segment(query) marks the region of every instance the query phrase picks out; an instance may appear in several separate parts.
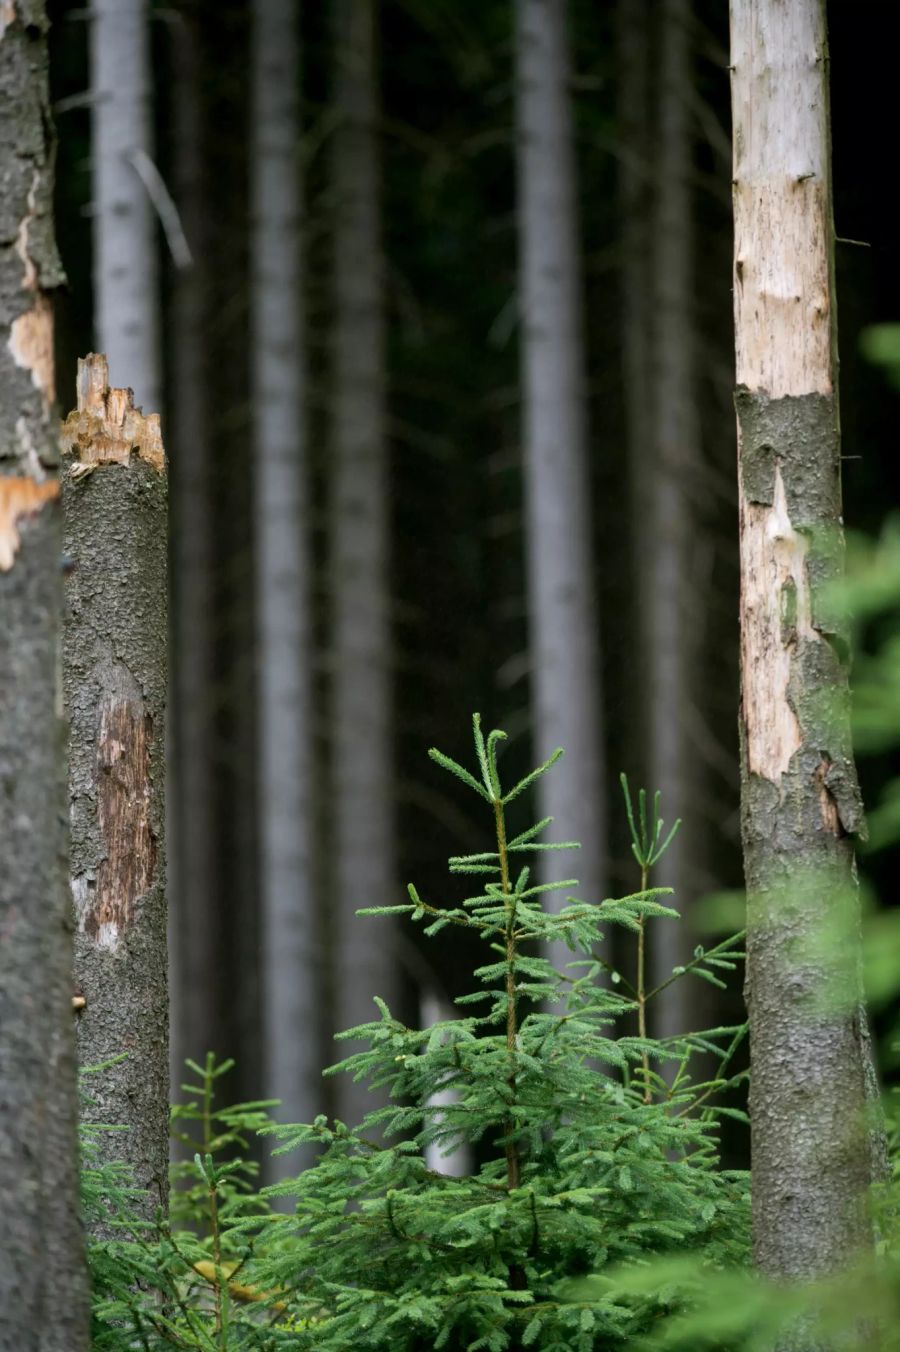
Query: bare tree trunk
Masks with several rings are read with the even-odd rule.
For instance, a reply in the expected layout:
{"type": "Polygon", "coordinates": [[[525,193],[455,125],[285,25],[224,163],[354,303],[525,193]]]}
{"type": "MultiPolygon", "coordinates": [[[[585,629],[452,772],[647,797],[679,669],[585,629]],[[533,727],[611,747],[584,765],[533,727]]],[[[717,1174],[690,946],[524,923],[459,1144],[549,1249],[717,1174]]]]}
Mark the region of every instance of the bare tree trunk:
{"type": "Polygon", "coordinates": [[[78,1352],[88,1344],[88,1280],[78,1206],[76,1069],[72,1024],[72,920],[66,880],[64,736],[59,695],[62,608],[57,423],[53,410],[53,314],[47,293],[63,280],[52,231],[52,149],[49,143],[45,7],[30,0],[0,13],[0,177],[3,183],[4,226],[0,238],[0,694],[0,1124],[0,1346],[22,1352],[78,1352]]]}
{"type": "MultiPolygon", "coordinates": [[[[645,525],[650,513],[649,497],[652,480],[652,391],[650,278],[653,166],[650,109],[650,15],[647,0],[619,0],[618,21],[620,242],[622,262],[621,295],[622,371],[627,447],[632,542],[633,601],[636,614],[647,614],[650,583],[649,546],[645,525]]],[[[641,783],[647,782],[644,705],[648,695],[645,656],[642,651],[634,673],[637,710],[635,754],[641,783]]]]}
{"type": "MultiPolygon", "coordinates": [[[[377,115],[375,3],[371,0],[340,0],[336,8],[336,62],[335,101],[338,120],[333,147],[334,236],[333,441],[330,516],[331,544],[330,576],[333,617],[331,652],[331,847],[337,927],[335,997],[337,1027],[345,1028],[376,1017],[373,995],[392,1001],[397,980],[390,927],[372,931],[355,913],[359,906],[389,904],[395,893],[393,770],[391,739],[392,703],[388,536],[388,469],[385,421],[385,345],[377,115]]],[[[375,1101],[365,1088],[342,1077],[336,1084],[337,1115],[355,1123],[375,1101]]]]}
{"type": "Polygon", "coordinates": [[[864,827],[849,732],[846,637],[826,590],[843,568],[825,0],[731,0],[735,242],[734,276],[741,557],[742,812],[749,923],[747,993],[750,1012],[754,1248],[759,1267],[779,1278],[810,1277],[836,1269],[872,1239],[862,1202],[871,1167],[865,1129],[865,1037],[858,992],[858,901],[852,837],[864,827]]]}
{"type": "Polygon", "coordinates": [[[106,353],[115,379],[134,381],[138,403],[153,410],[161,408],[161,389],[155,229],[152,205],[143,181],[152,160],[152,123],[147,0],[92,0],[90,31],[92,106],[92,153],[94,228],[95,345],[106,353]]]}
{"type": "MultiPolygon", "coordinates": [[[[686,911],[698,879],[694,859],[701,834],[695,808],[699,758],[688,734],[689,721],[682,712],[697,698],[696,661],[698,606],[692,566],[697,525],[693,506],[697,489],[700,435],[695,386],[693,227],[691,193],[692,142],[689,107],[691,89],[690,0],[662,0],[659,16],[659,65],[656,148],[656,201],[653,216],[653,352],[652,391],[653,447],[648,514],[642,533],[649,557],[648,584],[640,610],[645,619],[645,659],[649,676],[649,787],[660,791],[663,814],[670,822],[680,815],[684,822],[654,874],[654,884],[674,888],[674,903],[686,917],[681,924],[661,923],[653,927],[648,947],[652,986],[666,980],[691,949],[686,911]]],[[[690,1027],[689,999],[692,988],[684,981],[671,985],[653,1006],[654,1027],[658,1036],[672,1036],[690,1027]]]]}
{"type": "Polygon", "coordinates": [[[317,948],[312,853],[313,833],[309,586],[301,237],[299,45],[298,18],[283,0],[256,0],[254,15],[253,281],[254,429],[257,468],[256,493],[257,608],[259,644],[260,827],[263,904],[263,1038],[266,1060],[266,1093],[281,1099],[283,1119],[309,1122],[321,1109],[322,1096],[317,1032],[320,1007],[317,977],[322,965],[317,948]]]}
{"type": "Polygon", "coordinates": [[[168,1003],[163,799],[167,637],[166,608],[167,483],[158,414],[146,416],[134,408],[130,390],[109,389],[106,358],[94,355],[78,362],[77,408],[63,426],[64,547],[71,564],[66,583],[67,617],[64,638],[63,681],[69,724],[69,789],[71,836],[71,883],[76,922],[76,980],[86,1004],[77,1017],[80,1064],[93,1065],[124,1053],[126,1058],[91,1078],[85,1120],[125,1126],[129,1130],[100,1139],[103,1157],[128,1161],[147,1196],[134,1203],[148,1220],[168,1198],[168,1003]]]}
{"type": "MultiPolygon", "coordinates": [[[[583,344],[575,162],[568,83],[570,78],[565,4],[534,0],[516,0],[516,32],[520,271],[528,600],[536,751],[541,758],[561,744],[567,752],[562,770],[538,783],[539,813],[556,821],[547,839],[578,839],[582,848],[577,865],[582,897],[600,901],[606,890],[606,812],[603,771],[598,626],[594,594],[583,344]]],[[[547,855],[546,879],[563,878],[573,866],[565,854],[547,855]]]]}
{"type": "Polygon", "coordinates": [[[173,666],[173,812],[170,808],[169,889],[171,996],[171,1067],[173,1083],[178,1085],[186,1057],[202,1058],[208,1050],[223,1052],[217,1008],[218,925],[214,871],[214,739],[213,592],[214,559],[210,461],[210,427],[205,363],[206,271],[200,53],[197,19],[186,13],[173,30],[173,108],[175,176],[178,209],[194,261],[175,275],[172,302],[172,415],[171,419],[173,666]]]}

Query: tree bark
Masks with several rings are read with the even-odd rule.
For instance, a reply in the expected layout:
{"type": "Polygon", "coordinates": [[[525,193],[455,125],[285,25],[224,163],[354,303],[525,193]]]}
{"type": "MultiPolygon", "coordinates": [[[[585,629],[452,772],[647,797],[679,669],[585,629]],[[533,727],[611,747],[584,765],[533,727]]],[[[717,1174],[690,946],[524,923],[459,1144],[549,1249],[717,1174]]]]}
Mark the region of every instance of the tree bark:
{"type": "MultiPolygon", "coordinates": [[[[336,9],[335,131],[332,164],[334,203],[334,319],[332,383],[333,439],[330,515],[332,628],[330,717],[332,856],[336,918],[335,1017],[341,1029],[378,1017],[372,999],[377,994],[392,1004],[397,981],[390,923],[380,920],[376,934],[355,913],[360,906],[388,904],[395,895],[391,650],[384,301],[378,148],[377,144],[376,7],[372,0],[341,0],[336,9]]],[[[356,1123],[376,1101],[366,1088],[342,1076],[335,1084],[338,1116],[356,1123]]]]}
{"type": "Polygon", "coordinates": [[[173,105],[175,187],[180,216],[192,255],[192,263],[176,272],[172,301],[172,404],[171,421],[173,666],[173,809],[169,814],[169,884],[171,1000],[171,1071],[174,1085],[180,1082],[186,1056],[201,1060],[209,1049],[222,1054],[217,975],[220,938],[216,907],[214,812],[215,794],[213,705],[215,698],[213,637],[214,561],[209,409],[205,349],[207,314],[207,262],[202,101],[202,68],[197,16],[188,11],[173,31],[173,105]]]}
{"type": "MultiPolygon", "coordinates": [[[[663,0],[659,13],[659,64],[656,148],[656,200],[653,214],[652,387],[653,447],[648,515],[641,533],[649,558],[647,588],[639,611],[645,618],[645,659],[649,676],[649,788],[660,791],[662,810],[669,822],[680,816],[684,823],[654,873],[653,884],[674,888],[673,903],[684,915],[680,924],[662,922],[652,927],[648,946],[652,986],[663,983],[691,952],[687,909],[697,885],[696,852],[701,830],[697,819],[699,757],[689,735],[690,720],[682,714],[696,699],[698,610],[693,563],[697,526],[694,509],[698,480],[700,431],[696,399],[693,242],[694,232],[691,192],[692,140],[689,104],[691,89],[691,0],[663,0]]],[[[651,1012],[656,1035],[673,1036],[690,1028],[690,984],[680,980],[664,991],[651,1012]]]]}
{"type": "MultiPolygon", "coordinates": [[[[652,334],[650,296],[653,167],[650,104],[650,41],[651,19],[647,0],[618,0],[618,52],[619,202],[621,269],[621,353],[631,519],[633,595],[636,612],[644,615],[649,588],[648,545],[644,525],[649,515],[649,493],[652,480],[651,365],[652,334]]],[[[637,705],[635,758],[639,767],[639,783],[647,781],[644,707],[648,694],[645,656],[642,652],[634,673],[637,705]]]]}
{"type": "Polygon", "coordinates": [[[155,223],[151,201],[142,178],[152,157],[152,116],[147,0],[92,0],[90,26],[94,248],[95,345],[107,354],[114,378],[134,380],[138,404],[151,409],[162,408],[159,339],[155,223]]]}
{"type": "MultiPolygon", "coordinates": [[[[584,898],[598,902],[606,892],[606,809],[603,771],[598,626],[594,592],[581,301],[582,292],[573,134],[568,84],[570,77],[565,4],[560,0],[516,0],[518,210],[528,599],[530,636],[534,740],[539,758],[561,745],[567,752],[562,769],[538,781],[538,814],[555,818],[547,839],[577,839],[582,846],[576,866],[584,898]]],[[[543,877],[548,881],[564,878],[574,865],[564,853],[546,855],[543,877]]]]}
{"type": "Polygon", "coordinates": [[[64,637],[63,686],[69,721],[69,791],[71,834],[71,885],[76,917],[76,981],[86,1004],[78,1016],[78,1051],[83,1067],[125,1054],[125,1059],[89,1078],[85,1120],[127,1126],[127,1131],[100,1138],[103,1158],[127,1160],[147,1196],[134,1203],[148,1220],[167,1202],[169,1076],[166,914],[163,803],[167,633],[166,626],[167,482],[158,415],[145,416],[133,406],[131,390],[109,389],[106,358],[94,355],[78,362],[77,407],[63,426],[63,493],[65,550],[71,565],[66,580],[67,620],[64,637]]]}
{"type": "Polygon", "coordinates": [[[72,928],[66,877],[64,738],[59,693],[62,600],[57,424],[53,409],[53,317],[48,292],[63,281],[52,229],[52,149],[49,139],[45,8],[35,0],[21,0],[0,10],[0,177],[3,183],[0,238],[0,759],[0,1194],[0,1347],[31,1352],[77,1352],[88,1344],[88,1281],[78,1203],[76,1068],[72,1024],[72,928]]]}
{"type": "Polygon", "coordinates": [[[858,901],[853,839],[864,827],[848,724],[848,642],[827,590],[843,567],[826,28],[824,0],[731,0],[735,244],[734,276],[740,500],[742,821],[749,924],[747,994],[750,1013],[754,1248],[760,1269],[779,1278],[808,1278],[839,1268],[872,1239],[862,1202],[872,1166],[865,1124],[866,1043],[858,980],[858,901]]]}
{"type": "Polygon", "coordinates": [[[321,965],[315,911],[313,849],[310,580],[308,558],[306,396],[302,279],[302,190],[298,141],[301,134],[299,20],[282,0],[257,0],[254,13],[253,279],[254,433],[256,448],[256,518],[260,780],[259,792],[263,922],[263,1031],[266,1094],[282,1099],[282,1119],[310,1122],[322,1108],[318,1031],[321,1005],[318,981],[321,965]]]}

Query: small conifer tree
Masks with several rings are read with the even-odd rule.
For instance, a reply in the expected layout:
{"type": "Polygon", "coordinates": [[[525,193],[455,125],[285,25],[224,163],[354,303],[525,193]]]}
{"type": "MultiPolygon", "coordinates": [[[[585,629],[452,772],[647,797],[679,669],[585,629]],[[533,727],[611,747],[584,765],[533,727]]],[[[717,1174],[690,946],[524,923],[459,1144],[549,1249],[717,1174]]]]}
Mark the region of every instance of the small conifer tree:
{"type": "MultiPolygon", "coordinates": [[[[510,837],[506,809],[558,760],[559,752],[509,790],[502,788],[497,755],[503,732],[484,735],[475,717],[476,775],[434,749],[430,756],[483,801],[493,827],[493,849],[450,860],[450,873],[478,880],[476,888],[457,905],[435,906],[410,886],[408,904],[360,913],[404,915],[436,937],[449,925],[468,929],[488,947],[487,960],[475,973],[482,989],[456,1002],[473,1012],[426,1029],[408,1028],[379,1000],[379,1019],[343,1035],[367,1039],[369,1047],[333,1068],[389,1090],[390,1104],[372,1111],[358,1130],[320,1118],[305,1128],[274,1128],[282,1152],[313,1141],[323,1150],[316,1166],[271,1191],[296,1198],[296,1216],[283,1224],[294,1240],[269,1276],[310,1323],[302,1345],[324,1350],[445,1348],[492,1352],[521,1347],[570,1352],[614,1345],[658,1320],[672,1294],[661,1291],[637,1301],[616,1298],[615,1267],[688,1246],[710,1265],[744,1258],[747,1177],[718,1170],[710,1097],[727,1083],[726,1065],[743,1032],[732,1027],[660,1044],[647,1037],[644,1024],[643,931],[648,918],[674,916],[647,882],[649,871],[667,845],[655,800],[651,814],[641,793],[636,815],[626,792],[635,855],[642,872],[642,890],[619,901],[569,902],[558,915],[541,908],[550,889],[574,890],[576,881],[533,885],[527,861],[537,852],[571,847],[540,842],[545,820],[510,837]],[[641,950],[635,984],[613,971],[610,985],[597,980],[607,963],[595,951],[611,924],[635,932],[641,950]],[[466,1142],[483,1162],[469,1177],[447,1177],[426,1168],[423,1149],[434,1142],[448,1152],[466,1142]],[[715,1053],[721,1064],[714,1080],[692,1085],[689,1066],[700,1051],[715,1053]],[[539,954],[562,940],[574,953],[564,974],[539,954]],[[640,1015],[639,1033],[616,1035],[616,1026],[640,1015]],[[454,1098],[433,1104],[438,1092],[450,1089],[454,1098]]],[[[735,940],[704,953],[699,949],[690,968],[718,983],[717,968],[734,966],[735,940]]]]}
{"type": "MultiPolygon", "coordinates": [[[[594,1352],[642,1337],[690,1300],[691,1280],[628,1281],[636,1266],[665,1254],[694,1255],[694,1278],[747,1259],[747,1175],[718,1169],[715,1131],[718,1093],[737,1081],[729,1064],[745,1028],[723,1028],[659,1042],[646,1035],[645,922],[673,917],[648,875],[668,842],[655,800],[625,794],[641,890],[615,902],[569,900],[558,915],[543,910],[542,900],[553,888],[573,892],[577,883],[531,884],[527,860],[542,850],[571,848],[539,840],[547,820],[511,835],[506,812],[558,758],[559,752],[507,791],[501,784],[497,755],[504,733],[484,735],[475,717],[475,774],[437,751],[430,756],[482,800],[493,830],[491,849],[450,860],[451,873],[477,885],[455,905],[434,905],[410,886],[408,903],[361,913],[404,915],[436,937],[449,925],[462,926],[488,949],[475,992],[460,999],[461,1015],[425,1029],[407,1027],[378,999],[378,1019],[344,1034],[369,1044],[334,1068],[389,1092],[389,1105],[373,1109],[358,1128],[320,1118],[308,1126],[273,1126],[259,1104],[217,1113],[212,1102],[219,1066],[194,1067],[196,1100],[178,1111],[179,1132],[196,1126],[202,1135],[186,1192],[174,1196],[193,1233],[165,1226],[132,1270],[164,1290],[151,1300],[120,1283],[107,1303],[104,1347],[315,1350],[326,1352],[480,1351],[594,1352]],[[246,1129],[275,1133],[279,1155],[314,1143],[318,1162],[293,1178],[257,1194],[246,1166],[232,1159],[246,1129]],[[596,951],[610,925],[622,926],[636,937],[636,973],[630,982],[596,951]],[[429,1145],[450,1153],[464,1142],[480,1163],[465,1177],[431,1171],[424,1157],[429,1145]],[[715,1077],[694,1083],[691,1070],[699,1054],[717,1059],[715,1077]],[[541,955],[563,941],[574,959],[562,973],[541,955]],[[271,1211],[268,1198],[293,1198],[293,1213],[271,1211]],[[126,1325],[140,1331],[141,1342],[116,1343],[126,1325]]],[[[739,956],[739,938],[702,951],[671,979],[693,972],[717,983],[739,956]]]]}

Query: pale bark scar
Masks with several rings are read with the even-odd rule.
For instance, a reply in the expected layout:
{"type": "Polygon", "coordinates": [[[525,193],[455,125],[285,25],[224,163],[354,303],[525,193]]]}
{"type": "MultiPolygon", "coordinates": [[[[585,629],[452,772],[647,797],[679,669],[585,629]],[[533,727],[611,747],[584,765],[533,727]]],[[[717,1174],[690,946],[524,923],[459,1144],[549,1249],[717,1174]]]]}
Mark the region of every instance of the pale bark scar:
{"type": "Polygon", "coordinates": [[[150,818],[151,788],[150,766],[151,722],[140,701],[105,692],[99,705],[95,766],[98,823],[105,854],[98,868],[96,887],[83,916],[82,928],[94,936],[99,946],[114,950],[134,919],[137,901],[150,889],[155,871],[156,842],[150,818]]]}
{"type": "Polygon", "coordinates": [[[16,9],[14,0],[0,0],[0,39],[2,39],[6,30],[15,19],[16,15],[16,9]]]}
{"type": "Polygon", "coordinates": [[[841,837],[844,833],[839,806],[827,784],[826,778],[832,765],[831,759],[824,755],[815,772],[815,778],[817,790],[819,797],[822,820],[826,830],[836,837],[841,837]]]}
{"type": "MultiPolygon", "coordinates": [[[[53,328],[53,313],[50,301],[40,290],[38,271],[29,251],[29,228],[37,213],[36,196],[41,174],[36,169],[27,198],[27,211],[19,225],[14,247],[23,265],[22,289],[35,295],[34,304],[14,319],[11,325],[8,346],[17,366],[30,372],[33,384],[42,394],[48,406],[55,402],[55,378],[53,328]]],[[[6,25],[15,14],[6,12],[0,0],[0,37],[6,25]]]]}
{"type": "Polygon", "coordinates": [[[18,527],[20,521],[39,512],[48,501],[55,500],[59,495],[59,484],[54,478],[39,482],[30,477],[0,476],[0,573],[11,569],[21,542],[18,527]]]}
{"type": "Polygon", "coordinates": [[[778,784],[802,742],[800,725],[788,695],[792,664],[799,639],[817,638],[811,622],[810,590],[806,567],[808,539],[791,525],[780,465],[776,466],[773,499],[771,506],[742,500],[742,538],[743,570],[741,644],[745,677],[742,701],[749,771],[778,784]]]}
{"type": "Polygon", "coordinates": [[[110,464],[130,465],[133,452],[160,473],[165,472],[166,462],[158,414],[144,415],[140,408],[135,408],[132,389],[110,388],[108,382],[108,364],[105,356],[92,354],[78,362],[77,389],[77,407],[67,418],[61,430],[61,452],[75,457],[75,466],[92,467],[110,464]]]}
{"type": "Polygon", "coordinates": [[[771,399],[814,392],[831,393],[831,306],[821,260],[825,257],[829,232],[827,185],[816,178],[793,180],[787,179],[746,182],[739,177],[734,186],[735,248],[735,318],[737,383],[767,393],[771,399]],[[773,237],[781,242],[776,250],[772,246],[773,237]]]}
{"type": "Polygon", "coordinates": [[[53,316],[51,303],[45,295],[38,295],[32,308],[17,316],[11,326],[8,346],[17,366],[30,372],[33,384],[41,393],[49,405],[55,401],[55,379],[53,345],[53,316]]]}

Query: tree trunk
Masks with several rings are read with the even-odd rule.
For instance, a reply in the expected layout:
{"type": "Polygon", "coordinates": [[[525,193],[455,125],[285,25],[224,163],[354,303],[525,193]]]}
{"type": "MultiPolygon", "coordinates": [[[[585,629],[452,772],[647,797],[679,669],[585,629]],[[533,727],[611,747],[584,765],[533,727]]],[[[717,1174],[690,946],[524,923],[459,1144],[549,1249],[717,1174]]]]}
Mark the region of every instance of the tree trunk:
{"type": "MultiPolygon", "coordinates": [[[[695,389],[694,334],[693,215],[691,196],[692,141],[689,108],[691,91],[690,0],[663,0],[659,14],[659,65],[656,148],[656,201],[653,216],[653,352],[652,391],[653,447],[648,514],[641,532],[649,559],[646,591],[639,611],[645,618],[645,659],[649,676],[649,789],[660,791],[662,810],[668,822],[681,815],[684,822],[652,878],[655,885],[673,887],[675,904],[685,916],[680,924],[661,922],[652,927],[649,942],[651,985],[665,981],[690,952],[688,906],[698,883],[694,858],[702,831],[697,817],[699,757],[689,735],[690,721],[685,712],[698,698],[696,658],[698,611],[693,562],[697,525],[693,508],[697,491],[700,435],[695,389]]],[[[689,1002],[693,987],[681,980],[664,991],[652,1010],[654,1031],[665,1038],[687,1030],[691,1026],[689,1002]]]]}
{"type": "Polygon", "coordinates": [[[214,819],[215,788],[213,703],[215,698],[213,636],[214,562],[210,459],[210,427],[205,362],[205,326],[208,322],[201,63],[198,18],[187,13],[173,31],[173,82],[174,170],[178,209],[194,261],[175,275],[172,302],[172,414],[171,418],[173,666],[173,808],[169,814],[169,884],[171,999],[171,1065],[173,1084],[179,1084],[186,1056],[201,1060],[209,1049],[221,1053],[222,1020],[218,1016],[218,954],[221,937],[216,905],[214,819]]]}
{"type": "Polygon", "coordinates": [[[563,878],[575,867],[584,899],[599,901],[606,892],[606,811],[603,774],[598,625],[594,594],[580,274],[575,163],[568,83],[570,78],[564,2],[516,0],[516,32],[520,274],[528,596],[535,746],[541,758],[561,744],[567,753],[561,770],[538,781],[538,812],[556,822],[547,839],[579,839],[582,849],[575,865],[564,853],[546,855],[545,880],[563,878]]]}
{"type": "Polygon", "coordinates": [[[777,1278],[809,1278],[847,1263],[871,1237],[862,1202],[871,1167],[865,1132],[865,1042],[858,996],[858,901],[852,837],[864,829],[848,723],[847,640],[827,592],[843,565],[825,0],[731,0],[735,242],[734,276],[741,560],[742,812],[749,923],[747,997],[750,1011],[754,1247],[759,1267],[777,1278]]]}
{"type": "Polygon", "coordinates": [[[0,13],[0,177],[3,183],[3,227],[0,238],[0,708],[0,1136],[0,1346],[25,1352],[77,1352],[88,1343],[88,1282],[78,1205],[76,1068],[72,1027],[72,936],[66,877],[64,738],[59,697],[60,637],[62,610],[57,424],[53,411],[53,321],[48,292],[62,281],[52,230],[52,160],[46,70],[46,16],[43,4],[30,0],[0,13]]]}
{"type": "MultiPolygon", "coordinates": [[[[653,179],[650,107],[650,39],[651,19],[647,0],[620,0],[618,10],[618,36],[619,218],[620,222],[622,371],[631,519],[633,599],[635,614],[645,615],[650,582],[647,532],[644,527],[649,515],[649,497],[652,480],[652,433],[650,393],[652,389],[650,279],[653,179]]],[[[647,783],[645,706],[649,695],[645,652],[641,651],[633,671],[635,767],[628,775],[642,784],[647,783]]]]}
{"type": "Polygon", "coordinates": [[[63,686],[69,722],[69,788],[71,835],[71,885],[76,917],[76,980],[86,1004],[77,1018],[80,1064],[90,1066],[125,1053],[125,1059],[90,1078],[86,1120],[125,1126],[129,1130],[100,1138],[103,1157],[128,1161],[147,1196],[134,1203],[148,1220],[167,1200],[169,1073],[165,866],[163,820],[163,736],[166,689],[166,472],[158,415],[145,416],[133,407],[131,390],[109,389],[106,358],[94,355],[78,362],[77,408],[63,426],[63,493],[65,550],[71,564],[66,583],[67,619],[64,637],[63,686]]]}
{"type": "Polygon", "coordinates": [[[115,379],[134,381],[138,404],[151,409],[161,409],[161,389],[155,227],[151,201],[143,181],[152,158],[152,120],[147,0],[92,0],[90,23],[94,248],[95,344],[107,356],[115,379]]]}
{"type": "MultiPolygon", "coordinates": [[[[341,0],[336,9],[336,127],[333,151],[334,233],[333,440],[330,516],[332,625],[330,710],[332,858],[337,927],[335,993],[335,1017],[340,1029],[377,1017],[373,995],[392,1002],[397,981],[390,927],[380,921],[377,934],[354,914],[360,906],[388,904],[395,898],[393,771],[391,739],[392,702],[388,535],[388,469],[385,420],[385,346],[378,154],[377,142],[376,31],[374,0],[341,0]]],[[[342,1076],[336,1084],[337,1116],[356,1123],[376,1101],[366,1088],[342,1076]]]]}
{"type": "Polygon", "coordinates": [[[314,899],[310,648],[311,644],[308,548],[301,230],[299,39],[297,16],[282,0],[257,0],[254,13],[253,279],[254,427],[257,471],[256,520],[260,777],[259,792],[263,921],[263,1035],[267,1094],[281,1099],[283,1120],[310,1122],[323,1107],[317,1030],[321,1003],[316,979],[321,969],[314,899]]]}

